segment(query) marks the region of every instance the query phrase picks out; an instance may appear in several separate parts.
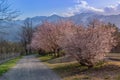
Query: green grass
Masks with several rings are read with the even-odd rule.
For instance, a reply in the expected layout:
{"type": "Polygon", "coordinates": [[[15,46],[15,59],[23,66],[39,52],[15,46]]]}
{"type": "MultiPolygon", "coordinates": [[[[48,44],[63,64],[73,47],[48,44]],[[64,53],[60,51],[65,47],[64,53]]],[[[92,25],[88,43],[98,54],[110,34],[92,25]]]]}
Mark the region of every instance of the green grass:
{"type": "Polygon", "coordinates": [[[44,62],[51,60],[55,57],[47,55],[46,55],[42,56],[38,56],[41,61],[44,62]]]}
{"type": "Polygon", "coordinates": [[[5,73],[11,68],[17,64],[15,63],[19,61],[20,58],[21,60],[21,57],[17,57],[17,58],[10,60],[2,64],[0,64],[0,76],[1,76],[5,73]]]}

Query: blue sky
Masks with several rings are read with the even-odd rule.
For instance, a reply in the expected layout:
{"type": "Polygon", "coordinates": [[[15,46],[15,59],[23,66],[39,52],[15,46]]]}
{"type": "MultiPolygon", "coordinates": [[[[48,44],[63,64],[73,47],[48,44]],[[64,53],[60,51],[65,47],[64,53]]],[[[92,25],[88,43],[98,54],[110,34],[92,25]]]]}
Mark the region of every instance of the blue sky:
{"type": "Polygon", "coordinates": [[[21,11],[22,15],[18,18],[23,19],[27,17],[42,16],[48,16],[53,14],[57,14],[63,16],[71,16],[77,13],[85,12],[88,11],[88,12],[91,11],[98,12],[103,14],[107,14],[109,10],[110,12],[111,10],[111,13],[112,14],[119,13],[119,10],[115,11],[112,11],[113,10],[114,10],[117,8],[115,7],[120,8],[119,6],[120,6],[119,4],[120,0],[8,0],[11,5],[12,5],[11,8],[16,9],[20,11],[21,11]],[[114,12],[116,13],[112,13],[113,12],[114,12]]]}

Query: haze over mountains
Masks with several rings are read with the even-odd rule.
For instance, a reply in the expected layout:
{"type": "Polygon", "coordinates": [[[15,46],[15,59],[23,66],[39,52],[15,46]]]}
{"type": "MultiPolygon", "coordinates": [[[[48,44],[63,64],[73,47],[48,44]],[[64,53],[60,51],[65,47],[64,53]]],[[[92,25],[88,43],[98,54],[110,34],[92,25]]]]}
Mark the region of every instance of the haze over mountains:
{"type": "Polygon", "coordinates": [[[33,27],[35,27],[39,25],[44,21],[55,22],[59,20],[70,20],[77,24],[82,24],[86,25],[91,21],[95,19],[99,19],[100,21],[114,23],[112,24],[116,24],[116,26],[120,27],[120,14],[118,15],[106,15],[108,16],[104,15],[101,15],[93,13],[80,13],[82,14],[77,14],[73,16],[69,17],[62,17],[57,15],[45,16],[38,16],[30,18],[26,18],[25,20],[18,20],[10,22],[1,22],[2,24],[2,26],[6,26],[10,28],[5,28],[2,30],[8,33],[7,37],[9,40],[13,40],[17,39],[15,37],[19,31],[21,27],[22,26],[24,25],[24,21],[28,20],[26,19],[31,19],[33,24],[33,27]]]}
{"type": "Polygon", "coordinates": [[[77,14],[73,16],[69,17],[62,17],[58,15],[54,15],[56,14],[49,16],[38,16],[30,18],[27,18],[24,20],[18,20],[13,22],[17,25],[21,25],[25,22],[24,21],[28,19],[31,19],[33,23],[34,26],[36,26],[40,24],[44,21],[55,22],[59,20],[70,20],[77,24],[87,24],[91,21],[95,19],[97,19],[104,22],[109,22],[115,24],[119,27],[120,25],[120,14],[118,15],[101,15],[93,13],[80,13],[82,14],[77,14]]]}

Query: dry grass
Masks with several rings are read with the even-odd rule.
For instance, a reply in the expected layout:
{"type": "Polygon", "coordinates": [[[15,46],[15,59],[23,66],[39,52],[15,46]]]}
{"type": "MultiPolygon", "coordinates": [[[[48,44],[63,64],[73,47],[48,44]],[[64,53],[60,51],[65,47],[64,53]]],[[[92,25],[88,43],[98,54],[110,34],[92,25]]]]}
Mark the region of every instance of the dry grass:
{"type": "Polygon", "coordinates": [[[64,79],[62,80],[120,80],[120,62],[118,61],[110,61],[103,64],[101,64],[97,65],[90,69],[89,69],[85,66],[81,66],[80,64],[75,61],[71,62],[60,63],[56,63],[52,64],[47,61],[48,62],[43,62],[47,65],[57,73],[64,79]]]}
{"type": "Polygon", "coordinates": [[[109,57],[111,59],[120,61],[120,53],[110,53],[112,54],[108,54],[107,57],[109,57]]]}

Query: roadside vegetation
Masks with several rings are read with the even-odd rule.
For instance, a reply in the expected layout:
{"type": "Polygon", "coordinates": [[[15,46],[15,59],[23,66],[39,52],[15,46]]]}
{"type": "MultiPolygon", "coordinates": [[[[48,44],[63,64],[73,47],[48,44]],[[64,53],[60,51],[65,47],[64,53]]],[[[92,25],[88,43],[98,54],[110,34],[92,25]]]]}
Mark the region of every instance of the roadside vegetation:
{"type": "Polygon", "coordinates": [[[53,59],[53,56],[46,55],[42,56],[37,56],[41,58],[39,59],[43,62],[45,62],[53,59]]]}
{"type": "Polygon", "coordinates": [[[23,57],[18,57],[14,59],[12,59],[4,63],[0,64],[0,76],[1,76],[14,66],[16,65],[16,63],[23,57]]]}

